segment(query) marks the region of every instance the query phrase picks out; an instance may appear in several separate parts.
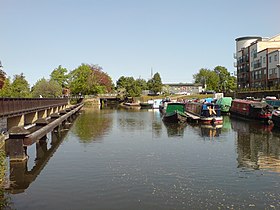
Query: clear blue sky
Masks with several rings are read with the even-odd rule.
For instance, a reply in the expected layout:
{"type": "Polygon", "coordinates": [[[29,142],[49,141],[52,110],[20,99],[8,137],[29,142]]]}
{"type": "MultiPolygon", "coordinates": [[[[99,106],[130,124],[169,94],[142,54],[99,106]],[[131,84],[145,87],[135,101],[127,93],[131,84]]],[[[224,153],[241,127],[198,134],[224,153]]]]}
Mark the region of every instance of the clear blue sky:
{"type": "Polygon", "coordinates": [[[200,68],[207,68],[212,69],[218,65],[225,66],[231,73],[235,70],[233,66],[233,54],[235,50],[235,38],[243,36],[256,35],[266,37],[271,37],[280,33],[280,0],[237,0],[233,1],[227,0],[156,0],[0,0],[0,59],[4,67],[3,69],[12,79],[15,74],[23,73],[31,85],[35,84],[38,79],[44,78],[48,79],[51,72],[60,65],[71,71],[83,63],[100,65],[106,73],[110,75],[114,83],[120,76],[130,76],[137,78],[149,79],[153,68],[153,73],[160,73],[163,83],[188,82],[193,82],[193,74],[197,74],[200,68]]]}

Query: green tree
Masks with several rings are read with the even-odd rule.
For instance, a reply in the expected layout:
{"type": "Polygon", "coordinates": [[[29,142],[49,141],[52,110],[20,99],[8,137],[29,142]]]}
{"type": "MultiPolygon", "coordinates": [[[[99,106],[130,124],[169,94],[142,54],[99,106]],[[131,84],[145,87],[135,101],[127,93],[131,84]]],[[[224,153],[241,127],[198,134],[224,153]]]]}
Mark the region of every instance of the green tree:
{"type": "Polygon", "coordinates": [[[163,86],[161,78],[159,73],[157,73],[159,72],[155,73],[152,79],[148,80],[147,84],[149,88],[153,93],[157,93],[162,91],[162,86],[163,86]]]}
{"type": "Polygon", "coordinates": [[[39,80],[38,80],[34,86],[33,85],[32,91],[31,93],[33,97],[37,97],[42,96],[45,98],[49,98],[61,96],[62,94],[62,89],[61,85],[57,82],[53,80],[49,80],[49,81],[44,78],[39,80]]]}
{"type": "Polygon", "coordinates": [[[58,68],[54,69],[51,74],[50,76],[50,80],[53,80],[57,82],[62,88],[66,88],[68,87],[68,83],[69,75],[66,73],[68,72],[66,68],[62,68],[61,64],[60,66],[59,64],[58,68]]]}
{"type": "Polygon", "coordinates": [[[237,89],[237,78],[234,76],[230,76],[227,82],[227,87],[226,91],[231,92],[237,89]]]}
{"type": "MultiPolygon", "coordinates": [[[[4,84],[6,77],[6,73],[2,70],[0,69],[0,89],[3,89],[1,88],[5,85],[4,84]]],[[[0,64],[0,68],[1,68],[1,62],[0,64]]]]}
{"type": "Polygon", "coordinates": [[[103,72],[101,67],[97,65],[93,65],[83,64],[76,69],[70,72],[70,89],[72,94],[79,94],[88,95],[93,94],[106,93],[111,92],[114,86],[112,80],[108,74],[104,72],[103,72]]]}
{"type": "Polygon", "coordinates": [[[20,75],[15,75],[13,81],[11,85],[11,97],[23,98],[30,97],[30,86],[28,82],[25,78],[25,77],[22,72],[20,75]]]}
{"type": "Polygon", "coordinates": [[[6,78],[3,84],[4,84],[1,90],[0,91],[0,97],[12,97],[12,92],[10,78],[8,78],[10,77],[6,78]]]}
{"type": "Polygon", "coordinates": [[[76,95],[81,94],[85,95],[90,94],[90,88],[89,88],[87,83],[91,70],[90,66],[85,64],[82,64],[76,69],[70,72],[70,86],[71,94],[72,94],[76,95]]]}
{"type": "Polygon", "coordinates": [[[209,69],[203,68],[201,68],[197,74],[193,75],[193,77],[195,81],[195,83],[200,83],[202,84],[204,89],[207,90],[213,90],[217,91],[218,87],[219,79],[218,75],[213,71],[209,69]]]}
{"type": "Polygon", "coordinates": [[[143,85],[142,83],[143,81],[138,80],[138,81],[136,80],[132,77],[127,77],[121,76],[123,77],[120,77],[116,84],[117,85],[117,89],[120,90],[125,89],[125,95],[131,97],[136,97],[141,95],[142,91],[141,85],[143,85]]]}
{"type": "Polygon", "coordinates": [[[217,92],[224,92],[231,91],[235,89],[236,89],[236,79],[235,77],[230,75],[230,74],[226,68],[222,66],[217,66],[212,70],[203,68],[198,71],[200,72],[192,76],[194,78],[196,83],[200,83],[203,84],[204,88],[207,90],[214,90],[217,92]]]}
{"type": "Polygon", "coordinates": [[[141,89],[142,90],[147,90],[148,88],[148,86],[146,80],[139,78],[140,79],[136,79],[135,81],[138,87],[139,86],[141,89]]]}
{"type": "Polygon", "coordinates": [[[117,89],[121,88],[125,88],[126,90],[126,86],[127,88],[129,82],[134,81],[134,78],[132,77],[128,77],[122,76],[117,80],[116,85],[116,87],[117,89]],[[132,81],[129,81],[130,80],[132,81]]]}
{"type": "Polygon", "coordinates": [[[228,89],[228,84],[227,84],[229,80],[230,76],[230,74],[226,68],[222,66],[217,66],[214,68],[214,72],[218,75],[219,79],[218,90],[220,93],[221,91],[224,92],[228,89]]]}

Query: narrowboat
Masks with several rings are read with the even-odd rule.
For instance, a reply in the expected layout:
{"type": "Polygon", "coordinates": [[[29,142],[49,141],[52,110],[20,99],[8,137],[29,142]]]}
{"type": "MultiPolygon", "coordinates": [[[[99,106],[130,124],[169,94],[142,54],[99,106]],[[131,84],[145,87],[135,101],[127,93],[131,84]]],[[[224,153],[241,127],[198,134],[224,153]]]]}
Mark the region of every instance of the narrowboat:
{"type": "Polygon", "coordinates": [[[141,109],[152,109],[153,107],[154,101],[153,100],[149,100],[146,102],[140,102],[140,105],[141,109]]]}
{"type": "Polygon", "coordinates": [[[232,98],[230,97],[221,97],[223,98],[219,98],[216,102],[217,106],[218,104],[221,110],[221,114],[222,113],[226,114],[229,113],[232,101],[232,98]]]}
{"type": "Polygon", "coordinates": [[[152,100],[154,101],[153,105],[153,109],[159,109],[162,99],[156,99],[152,100]]]}
{"type": "Polygon", "coordinates": [[[267,103],[275,109],[278,109],[280,106],[280,100],[276,99],[265,99],[266,104],[267,103]]]}
{"type": "Polygon", "coordinates": [[[167,103],[171,102],[170,98],[164,98],[166,99],[162,99],[159,105],[159,109],[160,113],[164,114],[165,110],[167,106],[167,103]]]}
{"type": "Polygon", "coordinates": [[[280,128],[280,110],[278,109],[279,110],[274,110],[272,113],[272,118],[271,118],[273,122],[274,126],[275,127],[280,128]]]}
{"type": "Polygon", "coordinates": [[[162,118],[164,122],[179,123],[181,123],[186,122],[187,118],[187,115],[184,113],[185,109],[185,105],[184,103],[176,102],[168,102],[164,113],[162,118]]]}
{"type": "Polygon", "coordinates": [[[235,99],[232,101],[232,105],[230,109],[230,113],[233,115],[239,116],[244,118],[251,119],[259,120],[267,124],[270,124],[271,122],[272,113],[273,109],[271,106],[264,101],[257,101],[241,99],[235,99]]]}
{"type": "Polygon", "coordinates": [[[190,118],[194,120],[198,120],[203,124],[207,124],[218,125],[223,123],[223,118],[221,115],[221,111],[219,105],[213,103],[199,102],[189,101],[185,103],[185,111],[186,113],[190,118]]]}

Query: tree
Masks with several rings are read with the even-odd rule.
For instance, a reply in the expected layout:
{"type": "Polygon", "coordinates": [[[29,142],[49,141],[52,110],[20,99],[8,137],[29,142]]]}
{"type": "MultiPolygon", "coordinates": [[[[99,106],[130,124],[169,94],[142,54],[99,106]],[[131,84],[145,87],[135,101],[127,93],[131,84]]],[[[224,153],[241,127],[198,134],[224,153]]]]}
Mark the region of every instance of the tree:
{"type": "Polygon", "coordinates": [[[148,86],[146,80],[139,78],[140,79],[136,79],[135,81],[138,87],[139,86],[141,89],[142,90],[147,90],[148,88],[148,86]]]}
{"type": "Polygon", "coordinates": [[[0,91],[0,97],[11,97],[12,95],[11,84],[10,79],[9,77],[5,79],[4,84],[1,90],[0,91]]]}
{"type": "Polygon", "coordinates": [[[88,78],[90,74],[91,70],[89,66],[85,64],[82,64],[76,69],[70,72],[70,89],[72,94],[76,95],[81,94],[85,95],[90,94],[90,90],[87,83],[88,78]]]}
{"type": "Polygon", "coordinates": [[[30,87],[28,82],[25,78],[25,77],[22,72],[20,75],[15,75],[13,81],[11,85],[11,97],[23,98],[30,97],[30,87]]]}
{"type": "MultiPolygon", "coordinates": [[[[1,88],[5,85],[4,84],[6,77],[6,73],[2,70],[0,68],[0,89],[3,89],[1,88]]],[[[1,68],[1,64],[0,62],[0,66],[1,68]]]]}
{"type": "Polygon", "coordinates": [[[131,97],[136,97],[141,95],[143,89],[141,88],[145,88],[145,84],[143,80],[139,79],[136,80],[132,77],[127,77],[121,76],[117,82],[117,84],[116,82],[118,93],[120,89],[121,90],[125,89],[125,95],[131,97]]]}
{"type": "Polygon", "coordinates": [[[61,64],[60,66],[59,64],[58,68],[54,69],[51,74],[50,76],[50,80],[56,81],[62,88],[66,88],[68,87],[68,83],[69,75],[66,73],[68,72],[66,68],[62,68],[61,64]]]}
{"type": "Polygon", "coordinates": [[[92,71],[89,78],[88,83],[91,87],[91,91],[94,93],[107,93],[111,92],[114,86],[111,78],[107,73],[103,72],[103,68],[98,65],[91,65],[90,67],[92,71]]]}
{"type": "Polygon", "coordinates": [[[49,81],[44,78],[39,80],[38,80],[34,86],[33,85],[32,91],[31,93],[33,97],[37,97],[42,96],[45,98],[49,98],[61,96],[62,94],[62,89],[61,85],[57,82],[53,80],[49,80],[49,81]]]}
{"type": "Polygon", "coordinates": [[[231,92],[235,90],[236,90],[237,86],[237,78],[234,76],[230,76],[227,82],[227,87],[226,91],[231,91],[231,92]]]}
{"type": "Polygon", "coordinates": [[[148,81],[147,83],[148,87],[153,93],[157,93],[162,91],[162,85],[163,87],[162,83],[161,78],[159,73],[158,72],[154,74],[153,78],[148,81]]]}
{"type": "Polygon", "coordinates": [[[229,84],[227,84],[229,80],[230,76],[230,74],[226,68],[222,66],[217,66],[214,68],[214,72],[218,75],[219,79],[218,89],[220,93],[220,91],[221,91],[225,92],[228,88],[227,85],[229,84]]]}
{"type": "Polygon", "coordinates": [[[205,90],[210,90],[219,91],[219,83],[220,85],[219,75],[214,71],[209,69],[203,68],[202,67],[199,71],[199,73],[193,75],[193,77],[195,81],[195,83],[201,83],[203,86],[205,90]]]}
{"type": "Polygon", "coordinates": [[[103,72],[101,67],[97,65],[93,65],[83,64],[76,69],[71,72],[70,73],[70,85],[71,93],[74,94],[80,94],[80,93],[84,95],[94,94],[105,93],[111,92],[114,86],[112,80],[108,74],[104,72],[103,72]]]}

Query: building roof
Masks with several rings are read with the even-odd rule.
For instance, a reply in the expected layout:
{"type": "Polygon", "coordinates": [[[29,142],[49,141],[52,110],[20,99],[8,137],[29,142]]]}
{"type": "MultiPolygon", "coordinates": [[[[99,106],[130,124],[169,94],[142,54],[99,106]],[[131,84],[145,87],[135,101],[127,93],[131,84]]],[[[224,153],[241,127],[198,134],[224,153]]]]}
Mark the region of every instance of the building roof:
{"type": "Polygon", "coordinates": [[[164,84],[162,85],[175,86],[202,86],[202,84],[196,83],[170,83],[168,84],[164,84]]]}
{"type": "Polygon", "coordinates": [[[259,36],[243,36],[245,37],[240,37],[235,39],[235,41],[240,41],[245,40],[256,39],[260,40],[263,38],[259,36]]]}
{"type": "Polygon", "coordinates": [[[268,39],[268,41],[280,41],[280,34],[276,35],[268,39]]]}

